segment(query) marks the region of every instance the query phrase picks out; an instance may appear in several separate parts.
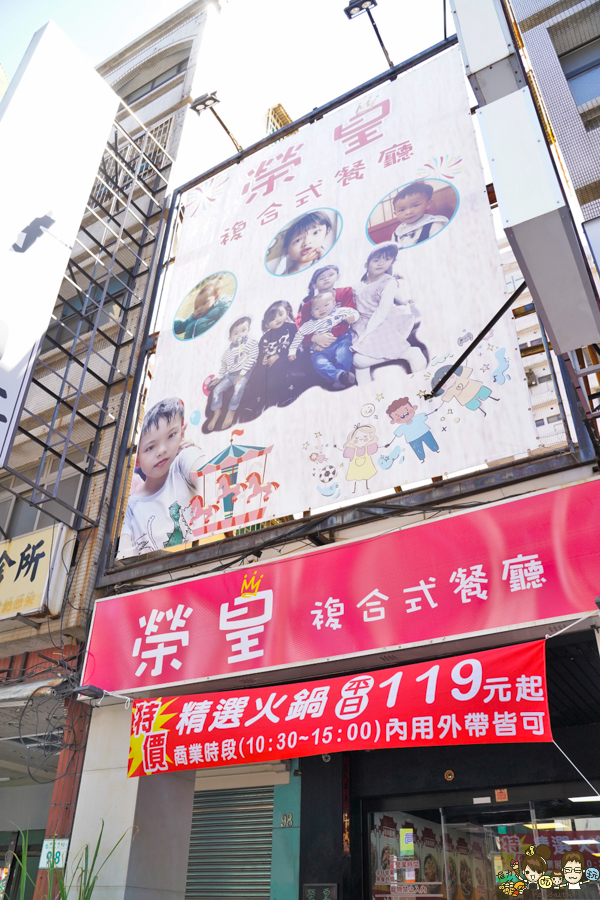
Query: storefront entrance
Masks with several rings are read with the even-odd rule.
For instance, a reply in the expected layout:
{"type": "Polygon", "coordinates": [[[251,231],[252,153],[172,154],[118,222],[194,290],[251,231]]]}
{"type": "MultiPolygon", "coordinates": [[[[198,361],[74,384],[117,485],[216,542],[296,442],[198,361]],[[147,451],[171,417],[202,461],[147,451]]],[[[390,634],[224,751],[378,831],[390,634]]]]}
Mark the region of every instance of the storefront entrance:
{"type": "MultiPolygon", "coordinates": [[[[373,900],[385,900],[419,894],[451,900],[496,900],[507,896],[498,889],[498,874],[509,870],[513,860],[518,860],[521,872],[528,865],[526,854],[530,846],[546,845],[548,851],[542,851],[547,875],[562,880],[561,859],[566,851],[580,851],[585,859],[584,869],[600,867],[600,803],[578,796],[583,794],[581,785],[553,785],[554,796],[548,797],[548,788],[530,788],[530,798],[508,803],[509,792],[501,789],[471,799],[470,805],[452,805],[448,795],[438,797],[442,805],[433,805],[434,797],[412,797],[408,805],[398,798],[364,802],[365,866],[368,882],[365,886],[365,896],[373,900]]],[[[554,887],[547,892],[534,886],[535,896],[552,900],[569,897],[590,900],[599,896],[598,884],[588,883],[576,889],[554,887]]],[[[518,793],[523,796],[529,792],[521,787],[518,793]]]]}

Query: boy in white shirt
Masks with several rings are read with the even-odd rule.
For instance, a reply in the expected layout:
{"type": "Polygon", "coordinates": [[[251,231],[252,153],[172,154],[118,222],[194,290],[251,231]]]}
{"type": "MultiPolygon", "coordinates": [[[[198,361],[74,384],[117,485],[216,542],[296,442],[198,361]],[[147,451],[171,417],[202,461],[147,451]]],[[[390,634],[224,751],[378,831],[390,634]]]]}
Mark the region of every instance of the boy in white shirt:
{"type": "Polygon", "coordinates": [[[439,232],[448,224],[448,219],[444,216],[431,215],[429,211],[431,204],[433,192],[433,187],[425,182],[414,182],[398,192],[393,201],[394,214],[400,223],[393,234],[393,240],[402,248],[410,247],[425,241],[439,232]]]}
{"type": "Polygon", "coordinates": [[[197,471],[202,453],[198,446],[186,446],[184,442],[185,433],[184,404],[179,398],[168,398],[154,405],[144,418],[137,454],[137,468],[141,469],[145,480],[134,494],[130,495],[121,533],[119,556],[137,555],[177,545],[194,538],[180,513],[190,504],[197,491],[192,479],[192,473],[197,471]]]}

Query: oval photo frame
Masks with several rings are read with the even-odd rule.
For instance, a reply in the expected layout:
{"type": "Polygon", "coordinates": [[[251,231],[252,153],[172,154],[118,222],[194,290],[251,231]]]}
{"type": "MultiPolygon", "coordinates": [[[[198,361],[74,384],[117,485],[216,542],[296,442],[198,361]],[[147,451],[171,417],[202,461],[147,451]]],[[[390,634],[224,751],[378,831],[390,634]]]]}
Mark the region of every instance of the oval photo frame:
{"type": "Polygon", "coordinates": [[[192,340],[208,332],[225,314],[232,304],[237,292],[237,280],[234,274],[226,270],[220,270],[204,278],[193,287],[186,295],[180,304],[173,320],[173,333],[176,339],[182,342],[192,340]]]}
{"type": "Polygon", "coordinates": [[[270,243],[265,254],[264,263],[268,273],[278,277],[286,277],[304,272],[323,260],[338,242],[343,229],[343,220],[341,214],[333,208],[321,207],[306,212],[289,221],[276,235],[270,243]],[[299,241],[305,235],[305,244],[299,241]]]}
{"type": "Polygon", "coordinates": [[[406,183],[389,192],[374,206],[369,215],[365,228],[370,243],[376,245],[395,241],[400,249],[410,249],[437,237],[454,219],[460,204],[460,196],[455,186],[446,180],[437,178],[420,178],[406,183]],[[418,220],[402,222],[394,210],[394,201],[404,191],[408,197],[415,197],[416,201],[408,214],[416,215],[422,210],[418,220]],[[402,239],[398,240],[394,235],[399,228],[402,239]],[[415,188],[412,192],[408,190],[411,186],[415,188]]]}

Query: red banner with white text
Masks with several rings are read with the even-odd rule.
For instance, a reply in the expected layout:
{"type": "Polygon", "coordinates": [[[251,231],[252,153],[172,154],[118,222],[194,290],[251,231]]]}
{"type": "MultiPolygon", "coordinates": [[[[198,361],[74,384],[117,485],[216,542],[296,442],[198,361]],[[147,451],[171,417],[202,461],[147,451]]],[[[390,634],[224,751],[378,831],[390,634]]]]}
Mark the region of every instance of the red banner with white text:
{"type": "Polygon", "coordinates": [[[543,742],[552,741],[545,676],[545,641],[540,641],[472,654],[341,677],[271,687],[135,701],[133,708],[128,776],[258,762],[358,749],[492,743],[543,742]]]}

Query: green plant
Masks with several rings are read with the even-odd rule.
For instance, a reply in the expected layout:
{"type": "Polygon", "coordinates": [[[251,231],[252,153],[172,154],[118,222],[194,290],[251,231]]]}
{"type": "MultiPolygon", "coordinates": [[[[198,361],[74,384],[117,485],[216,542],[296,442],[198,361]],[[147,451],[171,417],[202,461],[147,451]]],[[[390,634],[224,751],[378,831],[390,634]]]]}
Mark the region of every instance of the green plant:
{"type": "MultiPolygon", "coordinates": [[[[96,872],[105,821],[101,820],[100,832],[90,863],[90,845],[87,843],[75,860],[69,880],[67,869],[63,870],[55,866],[54,859],[54,842],[50,864],[47,870],[47,900],[91,900],[100,873],[126,835],[127,830],[112,848],[96,872]]],[[[28,873],[26,864],[29,838],[29,832],[21,832],[21,856],[15,853],[15,858],[21,868],[21,876],[19,890],[19,900],[24,900],[27,883],[36,884],[28,873]]]]}

